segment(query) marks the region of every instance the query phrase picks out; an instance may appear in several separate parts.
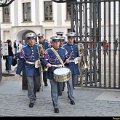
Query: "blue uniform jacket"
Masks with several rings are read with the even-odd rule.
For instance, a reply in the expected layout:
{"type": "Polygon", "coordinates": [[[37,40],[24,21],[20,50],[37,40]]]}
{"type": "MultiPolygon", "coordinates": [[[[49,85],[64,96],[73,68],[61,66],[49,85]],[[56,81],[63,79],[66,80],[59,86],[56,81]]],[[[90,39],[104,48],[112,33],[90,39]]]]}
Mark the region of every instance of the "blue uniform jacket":
{"type": "MultiPolygon", "coordinates": [[[[32,62],[34,62],[39,59],[38,50],[37,46],[38,47],[37,43],[36,45],[35,43],[32,47],[28,45],[23,48],[21,52],[21,54],[23,58],[22,60],[21,58],[18,64],[20,63],[24,64],[24,67],[22,68],[25,68],[25,72],[26,76],[31,76],[29,77],[36,76],[40,75],[39,68],[35,68],[35,64],[30,64],[25,62],[27,61],[32,62]],[[24,62],[23,60],[24,58],[24,62]]],[[[20,66],[19,64],[17,69],[19,69],[19,65],[20,66]]]]}
{"type": "MultiPolygon", "coordinates": [[[[51,49],[52,48],[48,48],[46,51],[46,55],[45,53],[44,58],[45,59],[44,64],[47,65],[49,63],[53,65],[60,65],[61,63],[60,62],[54,53],[51,49]]],[[[62,48],[59,48],[56,50],[60,56],[63,61],[63,63],[64,63],[67,57],[67,52],[64,48],[60,47],[62,48]]],[[[48,70],[48,79],[53,79],[54,77],[54,69],[55,71],[56,67],[50,67],[48,70]]]]}
{"type": "Polygon", "coordinates": [[[42,44],[43,48],[46,50],[48,48],[50,48],[50,44],[46,41],[45,40],[41,43],[38,44],[42,44]]]}
{"type": "Polygon", "coordinates": [[[78,66],[79,65],[74,63],[76,62],[73,62],[76,57],[78,57],[79,53],[78,52],[78,48],[77,44],[69,44],[67,43],[62,46],[67,50],[68,54],[68,59],[69,57],[70,63],[66,66],[71,70],[72,74],[80,74],[78,66]]]}

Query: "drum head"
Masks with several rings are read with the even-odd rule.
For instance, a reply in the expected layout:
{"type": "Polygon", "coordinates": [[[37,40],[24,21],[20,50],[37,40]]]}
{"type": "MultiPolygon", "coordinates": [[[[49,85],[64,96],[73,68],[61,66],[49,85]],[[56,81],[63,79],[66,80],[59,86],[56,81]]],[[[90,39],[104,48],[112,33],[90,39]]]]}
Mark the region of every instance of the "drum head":
{"type": "Polygon", "coordinates": [[[60,75],[69,73],[71,71],[67,68],[58,68],[54,70],[54,74],[60,75]]]}
{"type": "Polygon", "coordinates": [[[54,78],[56,82],[64,82],[68,81],[71,77],[71,73],[70,69],[64,67],[62,68],[58,68],[54,70],[54,78]]]}

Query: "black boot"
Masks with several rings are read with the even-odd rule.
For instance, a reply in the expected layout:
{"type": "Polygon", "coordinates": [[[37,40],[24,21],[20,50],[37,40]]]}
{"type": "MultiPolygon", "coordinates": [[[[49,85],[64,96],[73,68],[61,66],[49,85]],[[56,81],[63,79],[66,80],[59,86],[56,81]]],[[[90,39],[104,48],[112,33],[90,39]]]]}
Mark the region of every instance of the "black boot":
{"type": "Polygon", "coordinates": [[[46,83],[43,85],[48,86],[48,84],[46,83]]]}
{"type": "Polygon", "coordinates": [[[30,103],[29,106],[31,109],[34,105],[34,103],[30,103]]]}
{"type": "Polygon", "coordinates": [[[69,95],[68,94],[69,101],[70,99],[70,104],[72,105],[76,105],[75,104],[74,100],[71,99],[69,95]]]}
{"type": "Polygon", "coordinates": [[[72,100],[70,100],[70,104],[73,105],[75,105],[75,102],[72,100]]]}
{"type": "Polygon", "coordinates": [[[62,92],[58,92],[58,96],[62,96],[62,92]]]}
{"type": "Polygon", "coordinates": [[[54,108],[54,113],[59,113],[59,108],[54,108]]]}
{"type": "Polygon", "coordinates": [[[40,90],[40,88],[38,88],[37,91],[38,93],[40,90]]]}

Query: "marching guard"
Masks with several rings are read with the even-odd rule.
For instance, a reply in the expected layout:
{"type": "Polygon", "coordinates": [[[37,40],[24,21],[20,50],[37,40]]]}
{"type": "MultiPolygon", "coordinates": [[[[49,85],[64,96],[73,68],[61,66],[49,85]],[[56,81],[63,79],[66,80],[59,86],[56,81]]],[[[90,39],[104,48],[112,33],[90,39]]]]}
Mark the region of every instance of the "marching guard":
{"type": "MultiPolygon", "coordinates": [[[[36,37],[35,33],[31,32],[32,33],[27,33],[26,36],[27,41],[27,45],[22,49],[20,54],[21,54],[23,59],[22,60],[24,59],[24,63],[25,73],[27,78],[28,90],[28,97],[30,101],[29,106],[31,108],[33,107],[36,100],[36,94],[38,87],[40,87],[41,86],[39,80],[40,82],[40,74],[39,67],[40,61],[38,49],[38,45],[37,45],[35,40],[36,38],[36,37]]],[[[16,68],[19,69],[19,68],[20,67],[16,68]]],[[[21,73],[16,73],[19,74],[21,73]]],[[[21,63],[20,61],[19,63],[21,63]]],[[[19,64],[18,66],[20,66],[19,64]]]]}
{"type": "Polygon", "coordinates": [[[66,66],[71,70],[72,74],[72,77],[73,89],[75,85],[77,85],[78,80],[78,76],[80,73],[79,69],[78,64],[80,60],[78,49],[78,45],[74,43],[75,37],[76,34],[73,32],[68,32],[70,33],[66,34],[67,35],[67,39],[68,39],[66,44],[63,45],[63,46],[67,51],[68,52],[69,64],[66,66]]]}
{"type": "MultiPolygon", "coordinates": [[[[50,80],[51,88],[51,96],[53,104],[54,110],[55,113],[59,113],[58,98],[58,93],[57,82],[54,77],[54,70],[55,70],[60,67],[62,67],[65,65],[61,63],[66,63],[67,65],[67,53],[66,49],[65,49],[61,47],[60,46],[60,37],[58,36],[54,36],[50,39],[52,39],[52,43],[51,41],[52,47],[47,49],[46,52],[45,56],[43,57],[45,58],[44,63],[47,67],[48,69],[48,79],[50,80]],[[57,51],[57,56],[56,54],[57,51]]],[[[73,94],[73,90],[72,81],[71,79],[67,81],[67,86],[68,90],[67,88],[68,92],[67,90],[69,101],[70,99],[70,104],[73,105],[75,104],[73,94]]]]}
{"type": "MultiPolygon", "coordinates": [[[[65,83],[66,82],[58,82],[57,84],[58,92],[58,96],[61,96],[62,95],[62,91],[64,91],[65,83]]],[[[60,38],[60,47],[62,47],[65,41],[65,37],[63,37],[63,32],[56,32],[57,36],[61,37],[60,38]]]]}

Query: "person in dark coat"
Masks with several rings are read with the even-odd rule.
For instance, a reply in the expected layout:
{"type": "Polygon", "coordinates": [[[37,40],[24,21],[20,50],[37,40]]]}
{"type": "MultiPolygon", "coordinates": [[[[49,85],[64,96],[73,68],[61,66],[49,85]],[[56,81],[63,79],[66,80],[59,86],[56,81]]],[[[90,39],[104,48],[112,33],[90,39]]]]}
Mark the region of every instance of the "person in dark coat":
{"type": "Polygon", "coordinates": [[[9,74],[11,71],[12,60],[14,56],[12,47],[12,43],[11,40],[7,40],[8,46],[8,56],[6,60],[6,69],[8,72],[9,74]]]}

